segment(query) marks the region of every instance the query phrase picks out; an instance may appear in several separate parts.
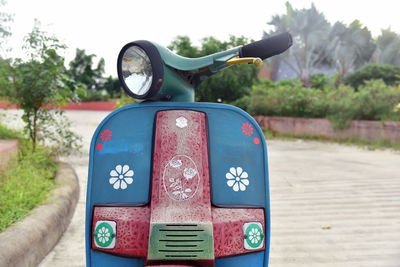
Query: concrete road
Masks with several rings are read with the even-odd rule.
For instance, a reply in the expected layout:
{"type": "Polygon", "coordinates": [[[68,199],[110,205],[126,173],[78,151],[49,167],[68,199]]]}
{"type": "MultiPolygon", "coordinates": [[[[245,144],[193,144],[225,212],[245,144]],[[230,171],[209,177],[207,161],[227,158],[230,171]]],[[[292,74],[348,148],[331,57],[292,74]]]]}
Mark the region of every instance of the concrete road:
{"type": "MultiPolygon", "coordinates": [[[[270,265],[272,267],[306,266],[311,267],[372,266],[400,267],[400,153],[388,151],[370,151],[354,147],[308,141],[291,141],[267,140],[269,153],[270,182],[272,223],[270,265]]],[[[97,125],[108,113],[104,112],[78,111],[70,111],[66,113],[74,123],[74,129],[85,138],[84,154],[72,156],[66,159],[75,169],[79,177],[81,189],[80,200],[71,224],[59,243],[40,265],[42,267],[52,266],[62,267],[85,266],[84,233],[84,221],[89,141],[97,125]]],[[[14,112],[7,112],[8,117],[14,112]]]]}
{"type": "Polygon", "coordinates": [[[288,266],[315,266],[331,267],[383,266],[400,266],[400,154],[388,151],[369,151],[360,148],[314,142],[293,142],[269,141],[270,180],[272,224],[270,266],[288,266]]]}

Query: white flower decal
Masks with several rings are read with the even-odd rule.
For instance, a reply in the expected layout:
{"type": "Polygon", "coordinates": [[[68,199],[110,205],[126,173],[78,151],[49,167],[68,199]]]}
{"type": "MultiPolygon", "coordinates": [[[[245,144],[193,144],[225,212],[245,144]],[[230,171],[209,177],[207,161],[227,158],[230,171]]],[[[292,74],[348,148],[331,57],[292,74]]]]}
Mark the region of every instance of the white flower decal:
{"type": "Polygon", "coordinates": [[[256,228],[252,228],[249,233],[249,240],[250,240],[252,244],[258,244],[261,239],[261,235],[260,231],[256,228]]]}
{"type": "Polygon", "coordinates": [[[185,168],[184,171],[184,177],[188,180],[193,178],[197,173],[197,171],[195,169],[191,168],[185,168]]]}
{"type": "Polygon", "coordinates": [[[122,189],[126,189],[128,184],[130,184],[134,181],[132,177],[134,174],[133,170],[129,170],[129,165],[124,165],[122,168],[122,165],[116,165],[115,170],[111,170],[110,173],[109,183],[113,185],[113,188],[117,190],[117,189],[121,188],[122,189]]]}
{"type": "Polygon", "coordinates": [[[249,185],[249,181],[247,172],[243,171],[244,170],[240,167],[236,168],[232,167],[226,175],[226,179],[228,179],[227,184],[230,188],[231,186],[235,192],[241,191],[245,191],[247,186],[249,185]]]}
{"type": "Polygon", "coordinates": [[[98,232],[97,237],[99,241],[100,242],[104,244],[110,240],[111,235],[108,228],[102,227],[98,232]]]}
{"type": "Polygon", "coordinates": [[[171,160],[169,163],[171,167],[176,168],[178,168],[179,169],[182,164],[182,161],[180,160],[171,160]]]}
{"type": "Polygon", "coordinates": [[[188,122],[186,118],[181,116],[182,117],[178,117],[176,120],[176,126],[180,128],[188,127],[187,126],[187,122],[188,122]]]}

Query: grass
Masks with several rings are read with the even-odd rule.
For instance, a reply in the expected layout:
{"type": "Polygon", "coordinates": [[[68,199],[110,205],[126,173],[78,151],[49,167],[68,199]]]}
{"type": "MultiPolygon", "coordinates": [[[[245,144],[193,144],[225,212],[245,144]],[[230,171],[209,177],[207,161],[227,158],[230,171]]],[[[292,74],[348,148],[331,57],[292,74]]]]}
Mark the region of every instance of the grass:
{"type": "Polygon", "coordinates": [[[321,136],[308,135],[304,134],[299,135],[293,134],[281,134],[267,129],[263,131],[266,139],[275,139],[273,138],[284,140],[292,140],[299,139],[312,140],[324,142],[337,143],[345,145],[353,145],[369,149],[369,150],[382,149],[390,149],[400,151],[400,144],[391,142],[387,140],[371,140],[373,141],[358,138],[338,139],[340,138],[331,139],[321,136]]]}
{"type": "Polygon", "coordinates": [[[21,139],[21,137],[20,133],[14,130],[9,129],[4,126],[5,125],[0,124],[0,139],[21,139]]]}
{"type": "Polygon", "coordinates": [[[29,212],[32,209],[46,200],[50,192],[54,187],[54,179],[57,165],[53,160],[49,152],[44,147],[38,147],[35,153],[31,153],[31,146],[30,142],[22,137],[22,135],[1,125],[0,126],[0,139],[8,139],[12,138],[20,140],[20,150],[17,156],[2,169],[0,171],[0,232],[4,230],[12,224],[24,218],[29,212]]]}

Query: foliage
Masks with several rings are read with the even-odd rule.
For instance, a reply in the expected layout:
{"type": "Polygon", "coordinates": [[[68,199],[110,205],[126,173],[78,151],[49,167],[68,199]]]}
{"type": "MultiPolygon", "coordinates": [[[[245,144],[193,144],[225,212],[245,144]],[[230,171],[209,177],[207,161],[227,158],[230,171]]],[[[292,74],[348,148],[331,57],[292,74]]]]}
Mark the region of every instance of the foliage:
{"type": "Polygon", "coordinates": [[[389,120],[400,121],[400,101],[400,90],[395,87],[387,85],[381,80],[368,81],[356,91],[350,86],[342,85],[337,88],[333,86],[326,87],[322,90],[316,90],[304,87],[299,79],[285,80],[277,82],[263,81],[254,86],[249,97],[240,99],[247,107],[247,111],[253,115],[283,116],[315,118],[328,118],[333,124],[334,128],[347,128],[350,124],[350,120],[389,120]]]}
{"type": "MultiPolygon", "coordinates": [[[[3,44],[7,38],[8,37],[11,35],[10,29],[8,23],[12,21],[13,20],[13,16],[11,14],[3,13],[5,12],[0,12],[0,49],[4,49],[3,46],[3,44]]],[[[6,4],[6,1],[4,0],[0,0],[0,6],[2,6],[6,4]]],[[[5,51],[0,51],[3,52],[5,51]]]]}
{"type": "Polygon", "coordinates": [[[330,120],[332,124],[335,129],[345,129],[350,127],[351,120],[353,120],[355,116],[356,110],[354,104],[356,102],[355,95],[356,94],[353,88],[348,86],[341,85],[338,88],[331,90],[326,94],[328,111],[325,117],[330,120]]]}
{"type": "Polygon", "coordinates": [[[93,61],[96,56],[93,54],[87,55],[84,49],[77,48],[75,57],[69,64],[69,68],[67,72],[70,76],[74,82],[78,83],[85,84],[88,89],[92,91],[96,91],[101,90],[104,84],[105,80],[102,76],[103,76],[105,63],[103,58],[100,59],[96,67],[93,66],[93,61]]]}
{"type": "Polygon", "coordinates": [[[12,77],[12,68],[10,67],[11,63],[11,60],[9,59],[4,59],[0,57],[0,96],[5,96],[9,95],[12,91],[12,84],[10,81],[10,77],[12,77]]]}
{"type": "MultiPolygon", "coordinates": [[[[274,30],[268,33],[264,33],[264,37],[268,37],[276,33],[289,31],[293,37],[293,46],[286,52],[272,59],[283,64],[279,65],[290,67],[297,75],[305,87],[312,87],[311,75],[320,71],[320,69],[336,70],[337,74],[336,85],[341,84],[344,77],[349,73],[362,67],[374,58],[376,46],[375,41],[367,27],[363,26],[358,20],[354,20],[350,25],[346,25],[340,22],[336,22],[333,26],[327,21],[322,13],[317,10],[313,3],[309,9],[293,9],[291,5],[287,1],[286,6],[286,14],[273,16],[269,24],[274,26],[274,30]]],[[[393,51],[394,46],[390,46],[393,51]]]]}
{"type": "Polygon", "coordinates": [[[108,95],[112,97],[113,98],[120,97],[121,95],[121,91],[122,89],[118,78],[114,78],[111,76],[109,76],[106,80],[104,84],[104,89],[107,91],[108,95]]]}
{"type": "Polygon", "coordinates": [[[317,74],[313,74],[310,76],[311,84],[311,88],[322,90],[325,88],[330,85],[330,77],[322,73],[315,73],[317,74]]]}
{"type": "Polygon", "coordinates": [[[196,57],[200,57],[200,53],[198,48],[192,45],[190,38],[187,36],[177,36],[171,43],[168,47],[171,50],[184,57],[194,58],[196,57]]]}
{"type": "Polygon", "coordinates": [[[257,70],[254,66],[241,64],[241,65],[232,66],[231,68],[221,71],[202,83],[196,93],[196,100],[203,102],[222,102],[229,103],[236,100],[249,93],[249,89],[258,78],[257,75],[257,70]]]}
{"type": "Polygon", "coordinates": [[[41,120],[38,125],[39,133],[39,140],[46,140],[46,144],[51,152],[54,156],[67,155],[80,150],[82,145],[82,137],[76,134],[71,128],[71,123],[67,116],[65,116],[63,111],[59,110],[50,110],[52,111],[47,111],[41,115],[41,120]]]}
{"type": "Polygon", "coordinates": [[[369,81],[366,81],[364,86],[361,86],[358,91],[355,95],[355,100],[352,104],[353,108],[355,109],[355,113],[353,119],[358,120],[379,120],[383,121],[388,120],[393,120],[400,121],[400,112],[396,108],[400,102],[400,92],[399,88],[391,86],[386,85],[383,80],[373,80],[369,81]]]}
{"type": "Polygon", "coordinates": [[[324,104],[324,93],[319,90],[314,90],[310,88],[303,87],[301,81],[297,79],[285,80],[275,83],[268,81],[264,81],[254,87],[250,97],[251,99],[248,110],[251,114],[256,115],[282,116],[303,117],[311,118],[316,117],[324,117],[327,111],[327,107],[324,104]]]}
{"type": "MultiPolygon", "coordinates": [[[[5,44],[9,36],[11,36],[10,28],[8,24],[13,20],[13,16],[4,12],[0,12],[0,96],[4,96],[11,90],[10,81],[8,80],[10,76],[10,70],[9,65],[11,60],[3,58],[6,53],[5,44]]],[[[0,0],[0,7],[6,4],[6,1],[0,0]]]]}
{"type": "Polygon", "coordinates": [[[367,81],[374,79],[381,79],[388,85],[392,85],[397,86],[400,82],[400,66],[370,64],[361,69],[357,71],[352,73],[345,77],[344,82],[357,89],[367,81]]]}
{"type": "MultiPolygon", "coordinates": [[[[20,142],[20,151],[15,160],[10,162],[6,167],[0,170],[0,233],[10,225],[24,218],[29,212],[33,208],[47,199],[49,193],[54,186],[54,178],[57,165],[52,159],[51,155],[44,148],[39,146],[34,153],[30,153],[31,147],[31,143],[21,137],[20,142]]],[[[5,127],[0,125],[0,134],[5,127]]],[[[20,137],[17,133],[15,137],[20,137]]]]}
{"type": "Polygon", "coordinates": [[[330,60],[332,65],[336,70],[339,75],[338,82],[340,85],[344,76],[368,63],[374,53],[376,45],[375,44],[371,34],[367,27],[363,27],[361,23],[357,20],[355,20],[348,26],[340,22],[336,22],[332,28],[329,35],[329,40],[327,48],[330,52],[330,60]]]}
{"type": "Polygon", "coordinates": [[[133,98],[129,96],[121,89],[121,96],[117,101],[115,107],[115,109],[131,104],[136,103],[142,102],[141,101],[133,98]]]}
{"type": "Polygon", "coordinates": [[[97,91],[89,90],[85,84],[80,83],[76,83],[74,92],[76,97],[80,101],[86,102],[91,101],[105,101],[109,99],[110,97],[109,93],[104,89],[102,90],[97,91]]]}
{"type": "MultiPolygon", "coordinates": [[[[240,65],[233,66],[214,75],[207,80],[201,83],[196,92],[196,101],[217,102],[221,102],[230,103],[249,93],[249,89],[257,80],[258,69],[252,65],[246,65],[242,64],[240,65]]],[[[238,37],[231,36],[229,41],[222,41],[218,40],[213,37],[209,37],[201,39],[201,49],[192,45],[189,37],[185,36],[178,36],[171,44],[168,48],[182,56],[189,57],[201,57],[241,45],[248,43],[247,37],[238,37]]]]}
{"type": "Polygon", "coordinates": [[[400,65],[400,35],[394,32],[389,29],[382,30],[381,35],[377,37],[376,43],[377,47],[376,52],[376,58],[375,62],[379,64],[400,65]]]}
{"type": "Polygon", "coordinates": [[[290,32],[293,38],[293,46],[280,56],[279,59],[284,61],[293,71],[295,71],[305,87],[310,87],[311,85],[310,76],[319,65],[328,59],[328,55],[325,49],[329,41],[328,39],[331,26],[322,13],[319,12],[313,3],[309,9],[300,9],[302,10],[293,9],[289,2],[286,2],[286,14],[280,15],[275,15],[268,24],[274,26],[274,31],[269,33],[264,33],[264,37],[268,37],[277,33],[286,32],[290,32]]]}
{"type": "Polygon", "coordinates": [[[8,128],[1,124],[0,125],[0,139],[19,139],[21,137],[19,132],[16,131],[8,128]]]}
{"type": "Polygon", "coordinates": [[[93,54],[87,55],[84,49],[77,49],[75,57],[69,64],[69,68],[67,72],[71,79],[69,80],[68,85],[71,90],[75,92],[75,96],[81,101],[103,101],[107,100],[111,97],[119,97],[121,89],[118,79],[111,76],[104,78],[104,69],[105,63],[103,58],[100,59],[96,67],[94,67],[94,58],[97,56],[93,54]]]}
{"type": "Polygon", "coordinates": [[[250,107],[251,100],[250,95],[245,95],[240,98],[234,101],[229,104],[240,108],[244,110],[244,111],[248,111],[249,105],[250,107]]]}
{"type": "MultiPolygon", "coordinates": [[[[43,32],[39,28],[37,20],[33,29],[25,39],[24,49],[28,55],[26,62],[20,59],[15,60],[14,66],[8,65],[12,71],[12,84],[13,88],[11,96],[12,101],[18,104],[20,108],[24,111],[22,118],[26,124],[25,129],[29,137],[32,141],[32,151],[35,151],[38,141],[48,139],[57,140],[62,144],[65,140],[73,142],[78,138],[72,132],[67,129],[61,129],[57,127],[65,127],[64,123],[68,119],[62,115],[62,111],[51,111],[51,108],[58,108],[65,104],[72,96],[71,92],[66,84],[67,78],[65,75],[64,60],[57,52],[66,47],[59,43],[57,38],[48,36],[43,32]]],[[[70,145],[74,146],[75,142],[70,145]]]]}

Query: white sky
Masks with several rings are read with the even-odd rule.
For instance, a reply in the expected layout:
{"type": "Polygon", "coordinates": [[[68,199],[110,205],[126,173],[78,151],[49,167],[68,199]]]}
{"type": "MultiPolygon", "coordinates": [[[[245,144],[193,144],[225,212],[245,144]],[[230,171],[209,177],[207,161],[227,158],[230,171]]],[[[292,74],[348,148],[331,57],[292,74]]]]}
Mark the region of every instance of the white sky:
{"type": "MultiPolygon", "coordinates": [[[[42,24],[42,29],[54,35],[68,46],[65,56],[67,64],[74,57],[76,48],[85,49],[87,54],[95,54],[98,58],[103,57],[106,63],[106,75],[116,76],[116,62],[118,54],[123,45],[129,42],[142,39],[153,41],[166,46],[178,35],[188,35],[196,45],[202,37],[213,36],[221,40],[227,40],[230,34],[237,36],[242,35],[256,40],[261,39],[264,30],[269,30],[267,23],[271,19],[272,15],[285,13],[285,0],[249,0],[245,1],[231,0],[200,0],[196,1],[172,0],[157,1],[144,0],[9,0],[7,4],[1,7],[1,11],[14,14],[14,22],[10,25],[13,35],[8,44],[14,51],[8,55],[15,57],[24,57],[20,50],[23,37],[32,30],[34,19],[39,19],[42,24]]],[[[313,1],[305,0],[291,0],[293,8],[309,8],[312,1],[331,23],[338,21],[348,24],[357,18],[372,31],[373,36],[379,35],[381,29],[390,27],[394,31],[400,33],[400,1],[396,0],[317,0],[313,1]]]]}

